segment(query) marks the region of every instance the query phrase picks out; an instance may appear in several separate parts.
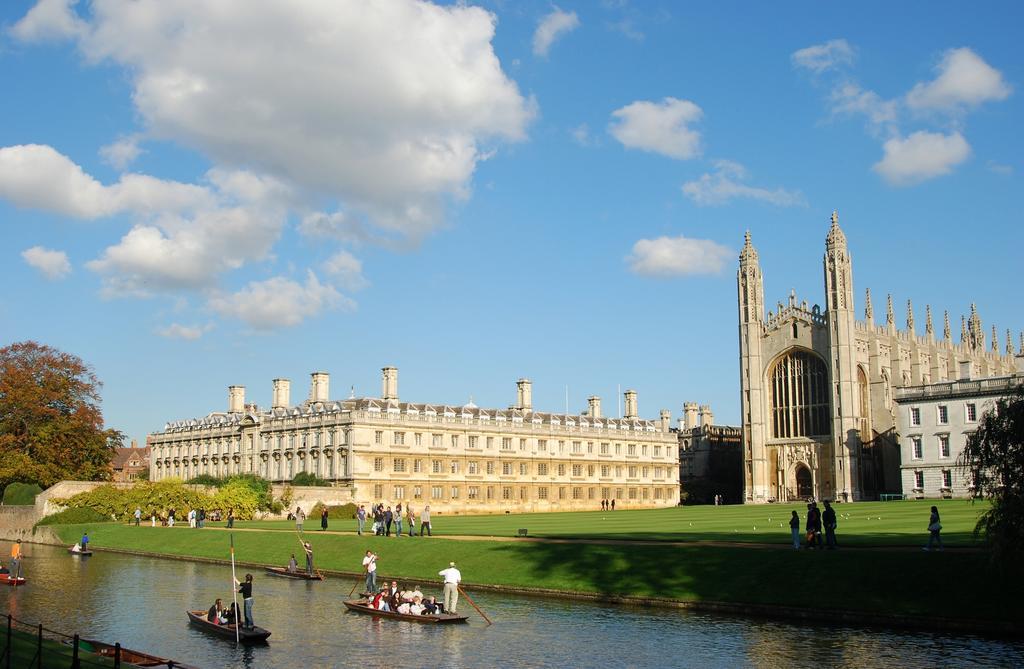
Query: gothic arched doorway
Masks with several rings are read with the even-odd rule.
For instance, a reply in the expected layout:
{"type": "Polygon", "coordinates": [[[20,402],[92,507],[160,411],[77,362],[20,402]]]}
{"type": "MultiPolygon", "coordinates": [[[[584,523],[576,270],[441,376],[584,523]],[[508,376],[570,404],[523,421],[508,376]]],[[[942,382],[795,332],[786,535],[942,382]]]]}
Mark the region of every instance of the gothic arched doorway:
{"type": "Polygon", "coordinates": [[[813,498],[813,486],[811,473],[807,467],[801,464],[796,467],[795,474],[796,488],[798,497],[802,499],[813,498]]]}

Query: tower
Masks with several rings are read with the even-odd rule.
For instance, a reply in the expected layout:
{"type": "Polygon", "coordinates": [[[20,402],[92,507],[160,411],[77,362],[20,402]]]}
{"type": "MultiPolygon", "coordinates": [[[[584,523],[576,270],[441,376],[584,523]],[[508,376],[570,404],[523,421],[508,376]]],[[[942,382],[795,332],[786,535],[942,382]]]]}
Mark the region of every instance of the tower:
{"type": "MultiPolygon", "coordinates": [[[[823,262],[827,308],[826,315],[830,346],[828,365],[831,383],[832,425],[832,438],[831,471],[824,467],[821,473],[825,480],[819,483],[818,492],[825,497],[840,496],[845,499],[859,499],[858,475],[856,471],[856,457],[860,449],[856,379],[856,354],[854,342],[855,317],[853,307],[852,264],[845,236],[838,224],[838,214],[834,211],[831,218],[831,226],[827,236],[823,262]]],[[[822,463],[829,461],[822,452],[822,463]]]]}
{"type": "Polygon", "coordinates": [[[744,484],[746,500],[763,500],[769,496],[767,481],[767,463],[765,449],[765,430],[763,372],[761,337],[764,327],[764,296],[762,275],[757,250],[752,246],[750,232],[746,231],[743,248],[739,256],[739,267],[737,275],[739,314],[739,328],[742,422],[743,426],[744,484]]]}

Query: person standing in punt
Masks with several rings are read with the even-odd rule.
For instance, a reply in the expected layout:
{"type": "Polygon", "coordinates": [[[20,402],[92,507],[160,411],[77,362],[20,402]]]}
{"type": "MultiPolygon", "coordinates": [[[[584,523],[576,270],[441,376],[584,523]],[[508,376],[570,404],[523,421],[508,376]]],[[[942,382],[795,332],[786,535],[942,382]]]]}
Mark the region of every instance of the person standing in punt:
{"type": "Polygon", "coordinates": [[[362,563],[364,569],[366,592],[371,593],[376,592],[376,583],[377,555],[368,549],[362,563]]]}
{"type": "Polygon", "coordinates": [[[81,548],[82,552],[88,552],[88,545],[90,541],[87,531],[83,535],[81,542],[81,548]]]}
{"type": "Polygon", "coordinates": [[[244,620],[244,627],[251,630],[254,626],[253,615],[252,616],[253,607],[253,578],[251,573],[247,573],[245,577],[245,581],[240,583],[236,579],[236,583],[239,587],[238,592],[243,596],[244,620]]]}
{"type": "Polygon", "coordinates": [[[16,577],[20,577],[22,556],[21,547],[21,540],[19,539],[12,545],[10,555],[10,563],[9,572],[16,577]]]}
{"type": "Polygon", "coordinates": [[[444,577],[444,605],[446,613],[456,614],[458,599],[458,590],[461,579],[461,572],[457,569],[454,561],[451,561],[448,568],[440,571],[439,575],[444,577]]]}
{"type": "Polygon", "coordinates": [[[306,569],[307,575],[312,576],[314,575],[313,557],[313,550],[310,543],[307,541],[303,543],[303,548],[305,552],[306,564],[306,569]]]}

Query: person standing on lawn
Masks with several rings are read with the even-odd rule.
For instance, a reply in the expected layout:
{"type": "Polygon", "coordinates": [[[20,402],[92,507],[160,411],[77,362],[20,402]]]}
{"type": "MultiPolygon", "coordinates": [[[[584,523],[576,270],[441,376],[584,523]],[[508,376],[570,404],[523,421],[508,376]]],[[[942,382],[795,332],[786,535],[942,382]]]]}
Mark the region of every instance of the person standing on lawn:
{"type": "Polygon", "coordinates": [[[135,526],[138,527],[140,526],[141,517],[142,515],[141,508],[137,507],[134,512],[134,516],[135,526]]]}
{"type": "Polygon", "coordinates": [[[301,508],[302,507],[297,506],[294,516],[295,516],[296,530],[301,533],[303,529],[303,523],[305,518],[305,514],[301,508]]]}
{"type": "Polygon", "coordinates": [[[402,512],[403,508],[401,503],[397,503],[394,515],[395,531],[395,537],[401,537],[402,533],[402,521],[403,523],[402,512]]]}
{"type": "Polygon", "coordinates": [[[365,526],[366,518],[366,511],[364,505],[360,505],[356,512],[357,528],[357,534],[362,535],[365,526]]]}
{"type": "Polygon", "coordinates": [[[444,606],[446,612],[453,615],[457,613],[457,606],[459,594],[458,590],[461,579],[461,572],[457,569],[454,561],[452,561],[447,569],[440,571],[439,575],[444,577],[444,606]]]}
{"type": "Polygon", "coordinates": [[[421,513],[420,518],[421,524],[419,534],[422,538],[425,529],[428,536],[432,536],[430,514],[430,508],[428,504],[421,513]]]}
{"type": "Polygon", "coordinates": [[[940,534],[942,528],[940,520],[940,516],[936,506],[932,506],[930,515],[929,524],[927,528],[930,534],[928,546],[922,549],[929,552],[937,541],[939,551],[943,550],[942,540],[940,534]]]}
{"type": "Polygon", "coordinates": [[[826,547],[831,550],[837,548],[835,533],[837,525],[837,519],[836,514],[829,501],[824,502],[825,509],[822,515],[822,522],[824,527],[826,540],[826,547]]]}
{"type": "Polygon", "coordinates": [[[407,513],[408,525],[408,534],[410,537],[414,536],[415,518],[415,514],[410,504],[406,508],[407,513]]]}
{"type": "Polygon", "coordinates": [[[321,531],[326,531],[328,528],[328,524],[329,512],[326,506],[322,509],[321,518],[321,531]]]}
{"type": "Polygon", "coordinates": [[[800,536],[800,519],[796,510],[793,509],[789,524],[791,531],[793,548],[799,550],[801,545],[800,536]]]}

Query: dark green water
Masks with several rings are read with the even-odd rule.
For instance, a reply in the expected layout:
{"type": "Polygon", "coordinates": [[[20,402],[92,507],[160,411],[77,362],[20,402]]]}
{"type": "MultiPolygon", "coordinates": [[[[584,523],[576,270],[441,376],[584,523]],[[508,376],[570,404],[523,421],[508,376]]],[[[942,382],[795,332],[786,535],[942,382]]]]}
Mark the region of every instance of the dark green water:
{"type": "Polygon", "coordinates": [[[26,545],[25,571],[30,583],[23,588],[0,590],[7,611],[22,619],[168,657],[209,669],[231,667],[259,668],[406,667],[432,669],[474,667],[593,667],[602,669],[688,667],[1010,667],[1024,667],[1024,643],[975,637],[834,626],[815,626],[676,611],[599,606],[594,603],[469,593],[496,623],[489,627],[463,601],[460,612],[473,614],[469,626],[433,626],[382,620],[347,612],[341,604],[354,582],[338,579],[309,584],[255,573],[255,622],[273,632],[268,646],[237,649],[231,641],[204,634],[186,624],[185,609],[209,607],[217,596],[230,601],[230,568],[219,566],[101,553],[86,559],[70,557],[63,549],[26,545]]]}

